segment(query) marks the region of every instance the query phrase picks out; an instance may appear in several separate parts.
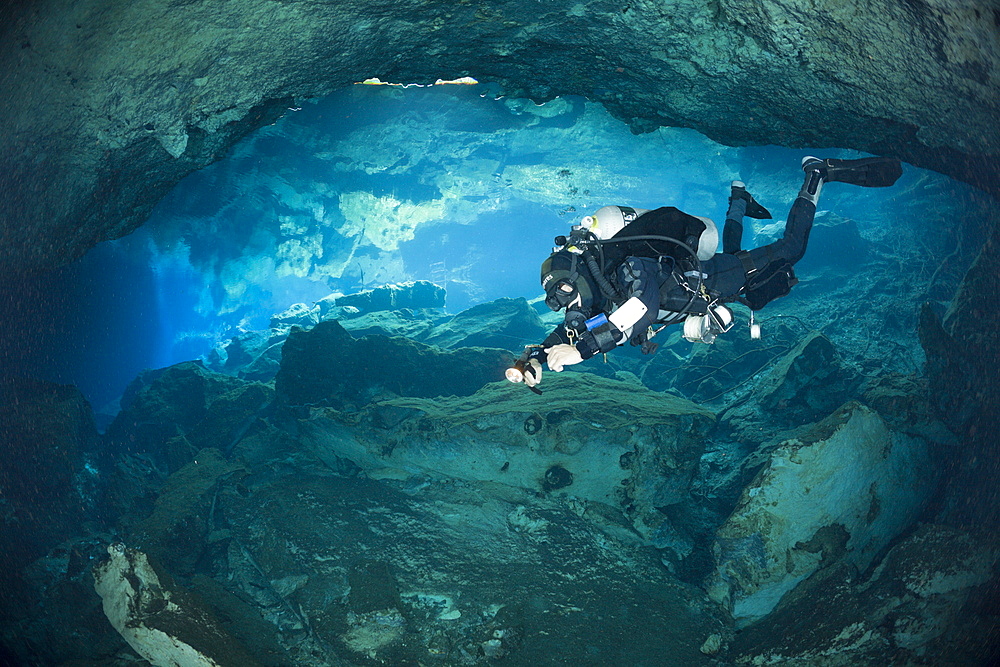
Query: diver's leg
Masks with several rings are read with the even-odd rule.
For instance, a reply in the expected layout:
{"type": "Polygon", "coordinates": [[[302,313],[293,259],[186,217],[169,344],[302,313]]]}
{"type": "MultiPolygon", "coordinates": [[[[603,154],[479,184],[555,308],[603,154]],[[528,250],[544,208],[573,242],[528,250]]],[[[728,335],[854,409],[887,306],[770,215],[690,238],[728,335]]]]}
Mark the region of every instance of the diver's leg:
{"type": "Polygon", "coordinates": [[[760,270],[772,262],[779,261],[794,264],[804,256],[816,211],[816,207],[825,179],[823,173],[816,167],[819,161],[813,162],[815,158],[807,158],[803,159],[804,182],[789,212],[782,239],[761,247],[749,251],[749,257],[755,269],[760,270]]]}
{"type": "Polygon", "coordinates": [[[803,184],[790,210],[781,242],[784,244],[784,259],[794,264],[804,256],[815,215],[816,208],[825,179],[824,175],[807,158],[803,162],[803,169],[805,176],[803,184]]]}
{"type": "Polygon", "coordinates": [[[821,159],[807,155],[802,161],[802,168],[805,174],[804,182],[790,211],[782,239],[770,244],[749,251],[748,256],[754,266],[748,273],[765,268],[769,263],[777,260],[795,263],[801,259],[805,253],[821,191],[826,182],[841,182],[868,187],[886,187],[896,182],[902,172],[899,160],[881,157],[852,160],[821,159]]]}
{"type": "Polygon", "coordinates": [[[742,249],[743,217],[746,216],[758,219],[771,219],[771,214],[753,198],[747,190],[744,183],[740,181],[732,181],[731,194],[723,232],[723,254],[734,254],[742,249]]]}
{"type": "Polygon", "coordinates": [[[825,182],[841,182],[868,187],[884,187],[894,184],[902,172],[900,162],[892,158],[866,158],[854,160],[821,159],[808,156],[802,160],[802,168],[805,173],[804,183],[790,211],[781,243],[785,245],[783,257],[793,264],[800,260],[805,253],[819,197],[825,182]]]}
{"type": "Polygon", "coordinates": [[[822,174],[823,181],[832,182],[842,182],[865,187],[887,187],[893,185],[902,174],[901,162],[895,158],[877,157],[846,160],[836,159],[821,159],[809,156],[803,159],[803,169],[809,168],[822,174]]]}
{"type": "Polygon", "coordinates": [[[745,191],[745,185],[740,181],[733,181],[731,193],[723,231],[723,254],[734,254],[742,249],[743,226],[742,221],[745,215],[748,202],[742,195],[745,191]]]}

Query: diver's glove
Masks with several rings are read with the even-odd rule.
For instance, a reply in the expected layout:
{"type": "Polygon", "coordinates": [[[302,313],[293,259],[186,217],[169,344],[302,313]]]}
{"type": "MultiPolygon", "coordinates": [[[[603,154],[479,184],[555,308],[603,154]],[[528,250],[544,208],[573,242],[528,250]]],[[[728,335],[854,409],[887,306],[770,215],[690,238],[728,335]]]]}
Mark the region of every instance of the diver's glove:
{"type": "Polygon", "coordinates": [[[559,344],[545,350],[547,357],[547,362],[549,369],[555,372],[562,372],[566,366],[578,364],[582,362],[583,358],[581,354],[574,345],[566,344],[559,344]]]}
{"type": "Polygon", "coordinates": [[[534,387],[541,382],[542,376],[542,367],[540,362],[535,358],[529,358],[525,364],[523,375],[523,381],[529,388],[534,387]]]}

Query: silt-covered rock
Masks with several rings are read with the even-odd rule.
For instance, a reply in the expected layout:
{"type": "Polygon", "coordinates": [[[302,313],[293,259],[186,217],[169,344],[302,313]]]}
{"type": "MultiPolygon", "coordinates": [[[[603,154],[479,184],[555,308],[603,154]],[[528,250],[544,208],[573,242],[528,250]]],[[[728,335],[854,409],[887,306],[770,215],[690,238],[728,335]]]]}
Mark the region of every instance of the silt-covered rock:
{"type": "Polygon", "coordinates": [[[338,408],[363,406],[377,396],[391,395],[414,396],[470,395],[486,383],[503,377],[503,371],[513,360],[512,353],[495,349],[465,348],[447,351],[402,338],[374,334],[356,339],[335,320],[322,322],[309,331],[297,330],[292,332],[282,348],[281,368],[275,379],[275,387],[279,403],[285,406],[323,405],[338,408]]]}
{"type": "Polygon", "coordinates": [[[317,408],[297,423],[300,438],[316,455],[335,466],[337,460],[348,459],[372,476],[449,478],[574,498],[585,507],[590,504],[627,518],[626,524],[643,540],[650,540],[666,518],[658,509],[686,501],[690,482],[703,450],[705,437],[715,424],[712,413],[679,397],[653,392],[636,383],[623,383],[580,372],[547,378],[542,397],[505,382],[490,383],[471,396],[432,399],[404,398],[380,401],[355,414],[317,408]]]}
{"type": "Polygon", "coordinates": [[[771,454],[769,461],[744,491],[736,508],[717,532],[714,548],[717,568],[707,581],[710,597],[728,607],[739,625],[748,625],[768,615],[788,592],[816,573],[838,562],[863,571],[889,542],[913,522],[934,490],[935,470],[926,442],[888,429],[877,413],[857,403],[849,403],[819,424],[782,443],[771,454]]]}

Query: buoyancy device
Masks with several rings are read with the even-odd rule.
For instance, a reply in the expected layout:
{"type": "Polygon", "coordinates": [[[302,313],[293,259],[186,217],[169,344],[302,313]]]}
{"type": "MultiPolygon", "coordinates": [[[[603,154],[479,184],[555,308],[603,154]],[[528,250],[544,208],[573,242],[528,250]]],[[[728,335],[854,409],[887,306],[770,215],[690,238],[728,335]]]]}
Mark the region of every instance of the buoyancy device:
{"type": "Polygon", "coordinates": [[[690,260],[691,256],[689,249],[694,251],[699,261],[709,260],[715,253],[719,242],[719,231],[711,219],[687,214],[674,207],[663,207],[653,210],[637,209],[618,206],[605,206],[592,216],[584,217],[584,226],[595,227],[594,235],[601,239],[612,239],[617,242],[605,251],[609,267],[612,271],[625,257],[632,256],[658,258],[669,256],[676,261],[690,260]],[[687,248],[667,239],[680,240],[687,248]]]}

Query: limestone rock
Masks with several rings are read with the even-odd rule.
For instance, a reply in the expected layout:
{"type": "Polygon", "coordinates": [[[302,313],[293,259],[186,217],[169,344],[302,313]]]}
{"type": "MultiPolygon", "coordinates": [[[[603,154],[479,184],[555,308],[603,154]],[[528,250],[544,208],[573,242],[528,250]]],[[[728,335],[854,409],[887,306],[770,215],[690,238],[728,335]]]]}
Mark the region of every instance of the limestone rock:
{"type": "Polygon", "coordinates": [[[511,665],[608,664],[657,664],[668,654],[684,665],[709,664],[698,648],[708,634],[725,633],[718,610],[696,589],[673,580],[647,549],[605,534],[572,504],[552,494],[516,503],[485,492],[483,485],[455,479],[372,480],[362,475],[342,476],[291,469],[258,479],[247,494],[231,488],[220,493],[218,509],[233,523],[233,537],[228,559],[230,576],[219,581],[235,595],[255,600],[271,582],[305,574],[307,582],[285,601],[270,593],[264,615],[300,613],[309,630],[309,638],[287,632],[285,664],[488,664],[500,656],[511,665]]]}
{"type": "Polygon", "coordinates": [[[758,401],[762,409],[777,421],[792,425],[805,424],[822,418],[852,397],[852,393],[859,381],[855,374],[842,363],[832,343],[819,332],[813,332],[805,338],[770,370],[757,389],[758,401]]]}
{"type": "Polygon", "coordinates": [[[787,440],[771,453],[770,461],[745,489],[735,510],[717,532],[714,549],[717,566],[708,583],[711,598],[728,607],[739,625],[748,625],[766,616],[790,590],[819,571],[839,561],[863,571],[886,545],[913,522],[934,489],[935,471],[926,442],[889,430],[876,412],[852,402],[796,439],[787,440]]]}
{"type": "MultiPolygon", "coordinates": [[[[793,347],[799,339],[799,334],[781,319],[768,328],[766,339],[756,340],[749,338],[744,327],[735,326],[727,335],[719,337],[713,345],[698,344],[693,347],[689,359],[682,360],[671,354],[669,349],[659,350],[642,372],[643,382],[655,390],[672,389],[697,402],[711,402],[739,387],[751,377],[768,368],[775,360],[775,356],[782,346],[793,347]]],[[[665,347],[671,344],[672,338],[663,342],[665,347]]]]}
{"type": "Polygon", "coordinates": [[[389,13],[370,5],[187,2],[165,11],[154,2],[139,2],[122,11],[106,11],[99,1],[70,8],[55,2],[15,7],[4,28],[2,111],[9,127],[0,146],[4,216],[2,263],[11,270],[43,267],[77,257],[98,241],[123,236],[142,223],[162,195],[187,174],[224,154],[233,143],[287,111],[294,98],[320,97],[376,72],[386,81],[428,81],[427,72],[488,77],[510,96],[542,101],[571,94],[592,96],[638,133],[664,125],[685,125],[731,145],[761,144],[842,146],[900,157],[992,188],[990,163],[999,152],[995,13],[988,7],[881,0],[846,11],[830,0],[804,12],[798,2],[726,0],[714,8],[699,4],[587,5],[561,0],[542,13],[527,11],[522,0],[505,0],[488,11],[438,0],[394,3],[389,13]],[[593,44],[603,44],[601,57],[593,58],[593,44]],[[213,39],[192,38],[209,29],[213,39]]]}
{"type": "Polygon", "coordinates": [[[6,665],[61,665],[89,659],[95,664],[120,665],[112,658],[124,648],[124,641],[108,626],[90,571],[93,564],[107,556],[107,540],[82,535],[60,543],[43,556],[23,568],[10,568],[14,563],[8,558],[0,583],[0,642],[4,649],[2,662],[6,665]]]}
{"type": "Polygon", "coordinates": [[[196,454],[192,461],[167,478],[155,501],[152,513],[136,526],[132,540],[160,561],[170,563],[174,573],[190,574],[205,549],[209,531],[214,527],[212,519],[214,496],[220,485],[248,474],[241,462],[229,462],[215,449],[205,449],[196,454]]]}
{"type": "Polygon", "coordinates": [[[35,559],[75,530],[80,510],[90,501],[80,494],[90,487],[83,469],[85,454],[94,452],[98,438],[91,407],[75,387],[24,379],[0,380],[0,503],[0,526],[8,564],[4,575],[35,559]]]}
{"type": "Polygon", "coordinates": [[[828,667],[844,665],[945,663],[976,665],[994,664],[998,654],[987,640],[991,632],[982,619],[967,612],[977,594],[985,598],[1000,553],[995,536],[961,530],[938,524],[924,524],[895,545],[866,579],[855,579],[849,568],[837,568],[825,581],[780,606],[765,622],[746,629],[735,637],[729,659],[740,665],[795,664],[828,667]]]}
{"type": "Polygon", "coordinates": [[[347,313],[348,308],[337,309],[342,315],[336,320],[357,339],[372,334],[386,335],[391,337],[400,336],[423,342],[428,334],[437,326],[451,319],[448,315],[434,311],[425,310],[413,311],[408,309],[365,313],[347,313]]]}
{"type": "Polygon", "coordinates": [[[325,320],[342,314],[336,309],[351,308],[360,314],[382,311],[407,309],[414,310],[443,308],[445,304],[445,289],[428,281],[414,281],[406,283],[387,285],[350,295],[330,296],[318,302],[320,318],[325,320]]]}
{"type": "MultiPolygon", "coordinates": [[[[214,371],[242,377],[254,374],[249,368],[277,344],[280,352],[280,345],[287,335],[287,330],[279,334],[269,330],[243,332],[232,338],[217,344],[209,354],[207,364],[210,369],[214,371]]],[[[262,379],[256,376],[245,378],[257,380],[262,379]]],[[[277,363],[274,363],[274,373],[277,369],[277,363]]],[[[265,379],[273,379],[273,373],[265,379]]]]}
{"type": "Polygon", "coordinates": [[[503,371],[513,360],[513,355],[502,350],[466,348],[446,352],[414,341],[374,334],[355,340],[337,321],[324,321],[309,331],[292,331],[282,350],[281,368],[274,382],[279,402],[286,406],[328,405],[340,409],[350,406],[360,407],[380,395],[421,396],[470,395],[486,383],[503,377],[503,371]]]}
{"type": "Polygon", "coordinates": [[[394,469],[405,477],[430,475],[562,496],[608,508],[626,517],[632,529],[644,540],[663,541],[668,538],[658,532],[665,519],[659,508],[682,502],[714,421],[711,413],[681,398],[652,392],[638,384],[613,381],[583,373],[568,373],[561,375],[550,374],[541,397],[504,381],[488,384],[471,396],[432,399],[408,398],[381,401],[352,416],[319,409],[297,424],[301,439],[322,459],[337,467],[340,459],[348,459],[373,476],[384,477],[394,469]]]}
{"type": "Polygon", "coordinates": [[[1000,292],[1000,233],[995,232],[985,245],[960,286],[943,320],[928,303],[921,309],[919,329],[921,344],[927,356],[926,373],[929,383],[929,397],[937,415],[960,439],[962,447],[956,454],[960,461],[956,467],[958,474],[950,483],[943,517],[968,525],[995,524],[1000,517],[1000,461],[995,455],[996,435],[1000,427],[1000,384],[996,381],[1000,364],[1000,339],[997,310],[992,306],[1000,292]],[[980,502],[967,502],[969,495],[978,498],[980,502]]]}
{"type": "Polygon", "coordinates": [[[136,652],[155,666],[188,665],[250,667],[260,664],[225,631],[211,613],[188,593],[176,587],[170,578],[153,566],[145,554],[116,543],[108,547],[109,559],[94,568],[95,591],[102,597],[105,614],[112,625],[136,652]]]}
{"type": "Polygon", "coordinates": [[[449,321],[435,327],[421,340],[429,344],[449,349],[471,346],[518,350],[525,345],[540,341],[549,334],[550,328],[544,326],[535,312],[524,298],[502,298],[491,302],[478,305],[461,312],[449,321]]]}
{"type": "Polygon", "coordinates": [[[194,452],[206,446],[230,447],[255,419],[258,412],[271,402],[271,388],[207,370],[200,363],[186,362],[165,369],[144,372],[130,385],[122,399],[122,410],[110,427],[107,434],[110,440],[129,451],[151,453],[155,459],[164,461],[172,472],[187,463],[194,452]],[[191,443],[191,449],[186,455],[179,445],[178,437],[187,438],[191,443]]]}
{"type": "Polygon", "coordinates": [[[320,310],[319,306],[315,305],[311,307],[303,303],[296,303],[291,306],[281,313],[272,316],[269,324],[269,328],[274,331],[280,331],[286,333],[293,326],[297,326],[303,328],[308,328],[318,323],[320,316],[320,310]]]}

